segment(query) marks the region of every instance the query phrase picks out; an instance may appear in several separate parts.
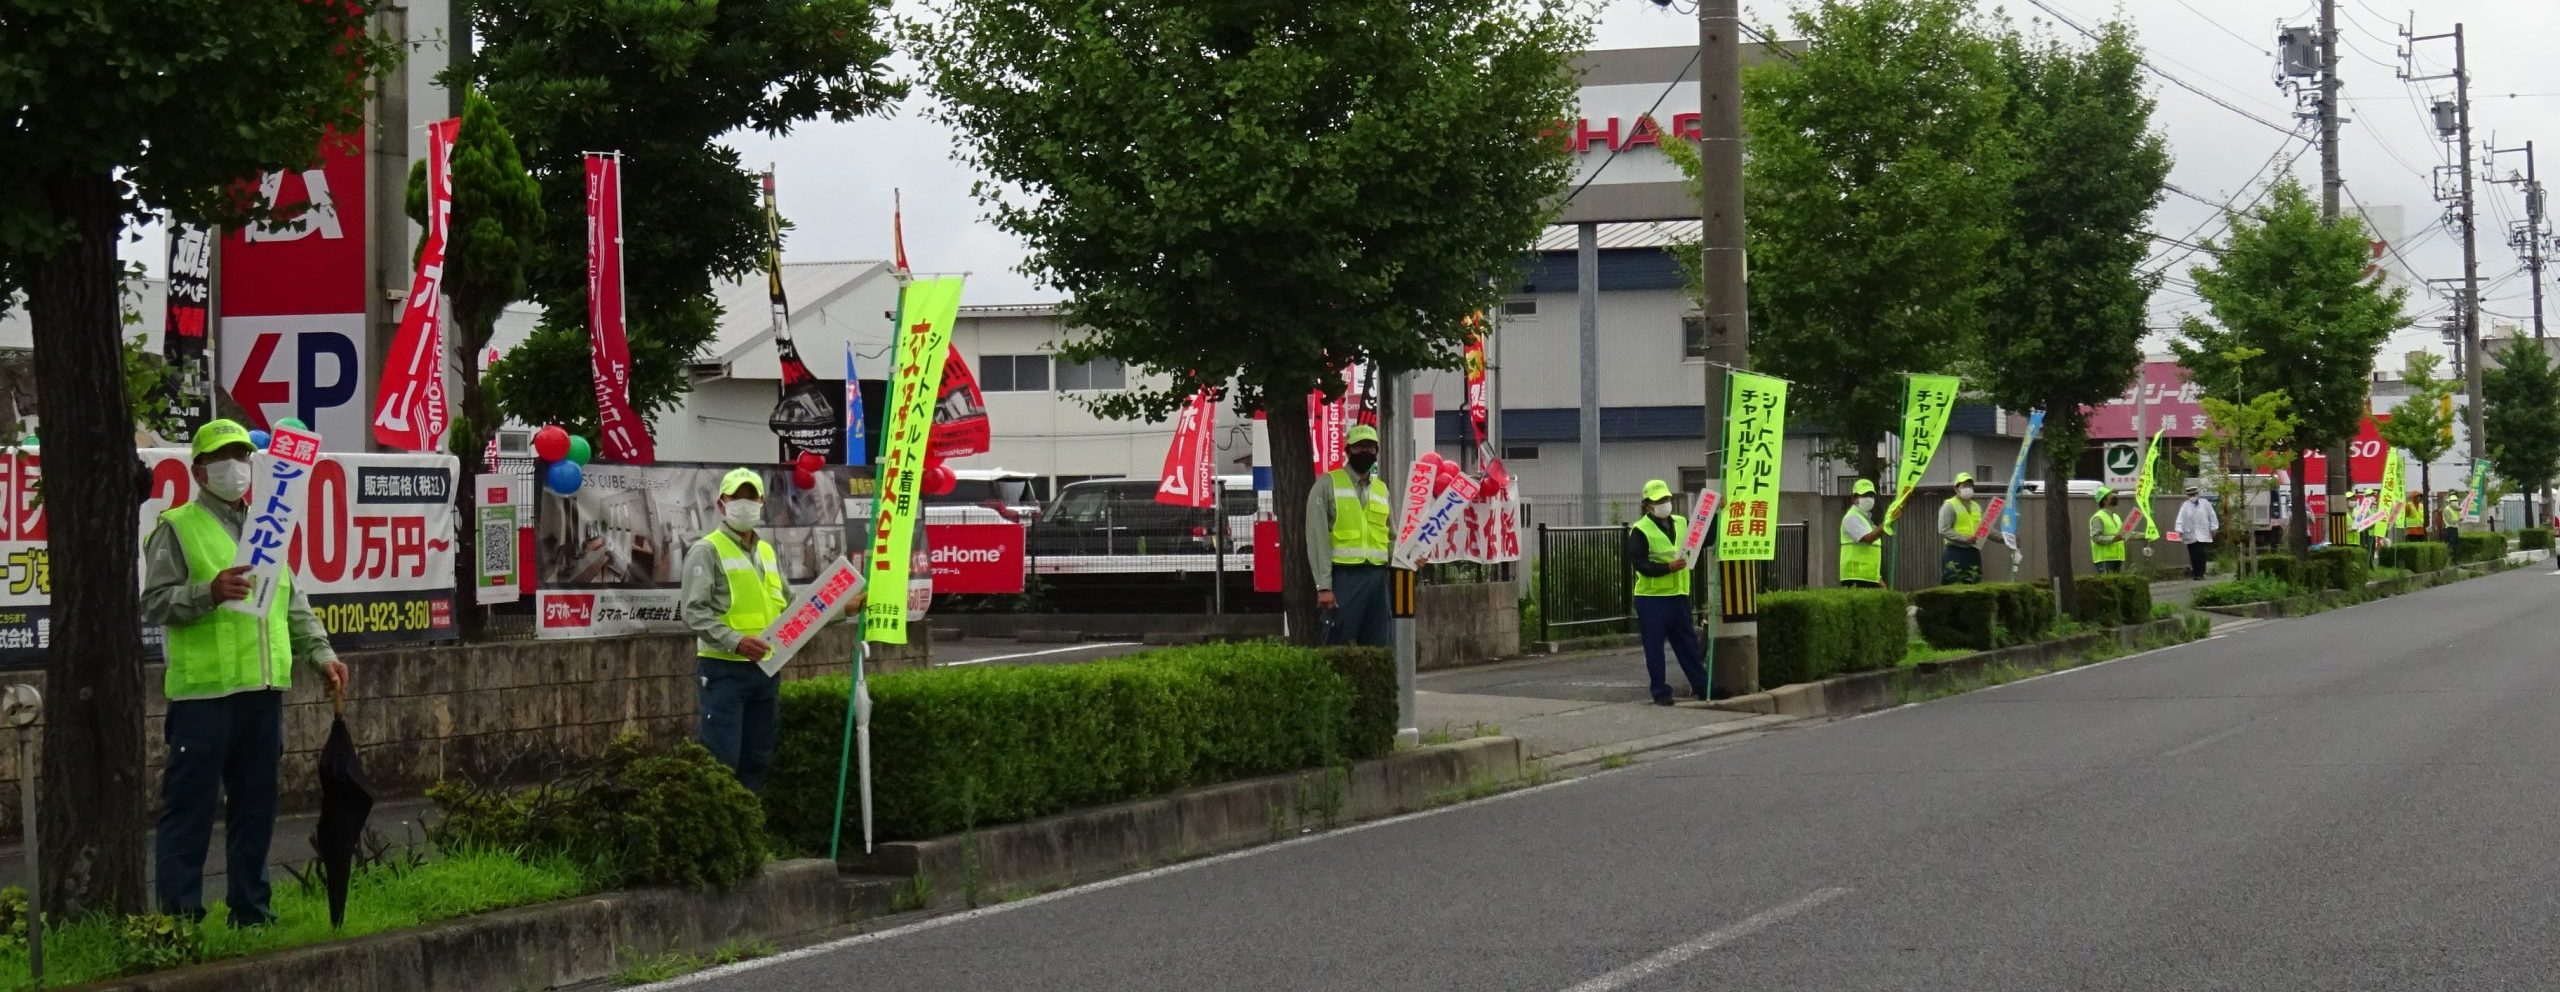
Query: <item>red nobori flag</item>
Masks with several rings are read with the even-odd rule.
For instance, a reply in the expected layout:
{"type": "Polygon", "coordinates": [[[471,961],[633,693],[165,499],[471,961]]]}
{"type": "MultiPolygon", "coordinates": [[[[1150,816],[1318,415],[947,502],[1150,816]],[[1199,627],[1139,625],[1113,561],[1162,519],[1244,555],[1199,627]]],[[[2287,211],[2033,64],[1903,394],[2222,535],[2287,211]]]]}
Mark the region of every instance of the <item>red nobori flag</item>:
{"type": "Polygon", "coordinates": [[[589,249],[588,277],[592,365],[596,387],[601,445],[606,459],[627,464],[654,464],[654,444],[629,399],[630,359],[625,331],[619,153],[587,153],[584,158],[587,189],[589,249]]]}
{"type": "Polygon", "coordinates": [[[1487,440],[1487,429],[1489,416],[1486,347],[1480,320],[1471,318],[1470,323],[1476,325],[1477,331],[1469,340],[1464,350],[1465,383],[1467,416],[1473,442],[1481,449],[1487,440]]]}
{"type": "Polygon", "coordinates": [[[429,205],[425,236],[418,263],[386,365],[372,428],[376,442],[390,447],[423,452],[441,452],[449,422],[444,389],[442,276],[452,203],[450,158],[461,120],[449,119],[429,125],[428,187],[429,205]]]}
{"type": "Polygon", "coordinates": [[[1213,467],[1216,409],[1211,390],[1205,387],[1196,393],[1179,418],[1162,471],[1155,502],[1188,507],[1208,507],[1214,504],[1213,467]]]}

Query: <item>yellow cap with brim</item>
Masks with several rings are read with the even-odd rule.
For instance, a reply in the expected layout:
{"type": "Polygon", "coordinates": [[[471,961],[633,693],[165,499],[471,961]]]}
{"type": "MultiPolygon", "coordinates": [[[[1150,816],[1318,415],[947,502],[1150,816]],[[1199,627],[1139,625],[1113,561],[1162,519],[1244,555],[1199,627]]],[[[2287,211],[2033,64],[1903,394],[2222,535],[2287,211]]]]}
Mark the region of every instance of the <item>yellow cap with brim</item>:
{"type": "Polygon", "coordinates": [[[1674,494],[1668,484],[1662,480],[1648,480],[1643,489],[1643,499],[1648,502],[1669,499],[1674,494]]]}
{"type": "Polygon", "coordinates": [[[1858,479],[1853,486],[1853,495],[1868,495],[1878,493],[1877,488],[1873,482],[1865,479],[1858,479]]]}
{"type": "Polygon", "coordinates": [[[1975,482],[1974,476],[1968,472],[1959,472],[1954,479],[1953,484],[1957,486],[1962,486],[1975,482]]]}
{"type": "Polygon", "coordinates": [[[1344,443],[1345,447],[1362,443],[1378,444],[1380,440],[1378,433],[1374,427],[1366,424],[1351,426],[1346,433],[1344,443]]]}
{"type": "Polygon", "coordinates": [[[235,445],[255,449],[249,432],[244,426],[230,419],[215,419],[206,423],[194,433],[191,445],[192,458],[200,459],[210,453],[214,453],[235,445]]]}
{"type": "Polygon", "coordinates": [[[753,469],[742,467],[732,470],[724,476],[720,486],[719,494],[724,497],[735,495],[742,488],[753,488],[760,497],[763,491],[762,476],[753,469]]]}

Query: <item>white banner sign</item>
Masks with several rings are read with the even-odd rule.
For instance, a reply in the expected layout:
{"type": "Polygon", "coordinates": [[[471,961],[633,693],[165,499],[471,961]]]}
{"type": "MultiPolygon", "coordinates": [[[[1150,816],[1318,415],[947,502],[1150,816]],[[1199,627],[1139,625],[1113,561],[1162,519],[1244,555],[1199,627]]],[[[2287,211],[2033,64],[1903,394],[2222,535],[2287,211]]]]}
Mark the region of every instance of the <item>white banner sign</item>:
{"type": "Polygon", "coordinates": [[[245,568],[252,587],[244,598],[225,603],[224,607],[256,617],[265,616],[273,603],[291,543],[304,512],[312,475],[320,456],[320,435],[278,426],[263,457],[253,459],[256,467],[232,568],[245,568]]]}
{"type": "Polygon", "coordinates": [[[820,630],[861,597],[865,581],[847,558],[840,557],[811,583],[808,587],[760,636],[772,649],[759,665],[768,676],[776,675],[787,662],[812,641],[820,630]]]}

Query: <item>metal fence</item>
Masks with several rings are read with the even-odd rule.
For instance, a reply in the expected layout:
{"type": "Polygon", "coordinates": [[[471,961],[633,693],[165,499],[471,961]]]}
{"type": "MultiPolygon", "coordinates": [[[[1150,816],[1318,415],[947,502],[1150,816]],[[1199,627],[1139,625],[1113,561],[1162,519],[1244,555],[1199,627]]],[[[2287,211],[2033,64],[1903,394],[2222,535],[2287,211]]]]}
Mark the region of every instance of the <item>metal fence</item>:
{"type": "MultiPolygon", "coordinates": [[[[1538,640],[1626,633],[1634,630],[1633,575],[1625,561],[1625,526],[1559,526],[1539,523],[1534,529],[1536,556],[1530,567],[1531,587],[1528,592],[1538,611],[1538,640]]],[[[1760,579],[1763,591],[1809,588],[1809,524],[1780,523],[1776,559],[1763,564],[1760,579]]],[[[1703,570],[1691,582],[1692,614],[1702,618],[1711,610],[1703,570]]]]}

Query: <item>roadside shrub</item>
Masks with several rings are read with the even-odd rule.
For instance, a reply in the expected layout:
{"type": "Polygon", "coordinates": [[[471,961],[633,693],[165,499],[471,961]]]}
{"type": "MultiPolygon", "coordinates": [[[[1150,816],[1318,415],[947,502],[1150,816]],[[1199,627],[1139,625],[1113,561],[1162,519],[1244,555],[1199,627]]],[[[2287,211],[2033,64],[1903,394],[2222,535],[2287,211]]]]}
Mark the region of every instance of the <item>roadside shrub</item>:
{"type": "Polygon", "coordinates": [[[761,869],[765,856],[765,814],[754,796],[702,746],[689,740],[666,750],[653,750],[635,735],[618,739],[599,762],[551,783],[524,790],[492,789],[452,778],[438,783],[427,794],[443,811],[432,838],[446,852],[477,849],[557,853],[590,865],[611,884],[731,887],[761,869]]]}
{"type": "MultiPolygon", "coordinates": [[[[2293,584],[2306,591],[2341,588],[2340,564],[2337,558],[2316,554],[2295,561],[2293,584]]],[[[2361,555],[2361,547],[2351,547],[2347,549],[2361,555]]]]}
{"type": "Polygon", "coordinates": [[[2524,528],[2516,532],[2516,547],[2520,550],[2547,550],[2553,548],[2553,530],[2549,528],[2524,528]]]}
{"type": "Polygon", "coordinates": [[[2258,558],[2255,563],[2259,574],[2272,577],[2291,585],[2297,583],[2300,575],[2299,562],[2291,557],[2271,554],[2258,558]]]}
{"type": "Polygon", "coordinates": [[[2410,541],[2392,546],[2385,551],[2384,558],[2390,565],[2415,573],[2431,572],[2445,568],[2450,564],[2452,549],[2442,542],[2424,541],[2410,541]]]}
{"type": "Polygon", "coordinates": [[[2151,620],[2152,602],[2149,580],[2139,575],[2118,574],[2075,577],[2074,620],[2111,627],[2143,623],[2151,620]]]}
{"type": "MultiPolygon", "coordinates": [[[[875,826],[883,839],[925,838],[1180,789],[1325,765],[1360,753],[1379,753],[1379,708],[1393,724],[1393,672],[1379,673],[1376,652],[1327,653],[1268,642],[1177,648],[1080,665],[941,669],[890,674],[871,680],[875,826]]],[[[763,800],[774,834],[802,850],[826,851],[834,814],[848,679],[830,678],[785,683],[776,764],[763,800]]]]}
{"type": "Polygon", "coordinates": [[[141,915],[122,918],[117,927],[117,951],[123,959],[121,973],[132,974],[173,969],[201,961],[205,955],[204,939],[200,926],[191,920],[167,915],[141,915]]]}
{"type": "Polygon", "coordinates": [[[2490,561],[2502,558],[2507,552],[2508,544],[2506,535],[2500,532],[2484,531],[2467,531],[2457,535],[2460,543],[2456,553],[2456,560],[2463,563],[2472,563],[2490,561]]]}
{"type": "Polygon", "coordinates": [[[1353,760],[1366,760],[1388,756],[1394,750],[1399,702],[1396,663],[1392,650],[1370,647],[1330,647],[1318,653],[1349,686],[1352,692],[1341,757],[1353,760]]]}
{"type": "Polygon", "coordinates": [[[2271,574],[2262,573],[2246,579],[2226,581],[2205,586],[2194,591],[2193,604],[2200,607],[2219,607],[2282,600],[2299,594],[2299,590],[2287,582],[2271,574]]]}
{"type": "Polygon", "coordinates": [[[2321,575],[2325,582],[2317,588],[2345,591],[2361,591],[2369,580],[2370,557],[2365,548],[2331,546],[2313,550],[2312,555],[2315,560],[2330,562],[2322,568],[2321,575]]]}
{"type": "Polygon", "coordinates": [[[1764,688],[1824,679],[1843,673],[1889,668],[1898,663],[1907,647],[1907,599],[1898,591],[1875,589],[1820,589],[1769,593],[1759,600],[1760,646],[1760,682],[1764,688]]]}
{"type": "Polygon", "coordinates": [[[1934,647],[1985,650],[2036,640],[2052,628],[2056,615],[2048,586],[2031,583],[1998,583],[1976,585],[1944,586],[1921,591],[1912,596],[1921,637],[1934,647]]]}

